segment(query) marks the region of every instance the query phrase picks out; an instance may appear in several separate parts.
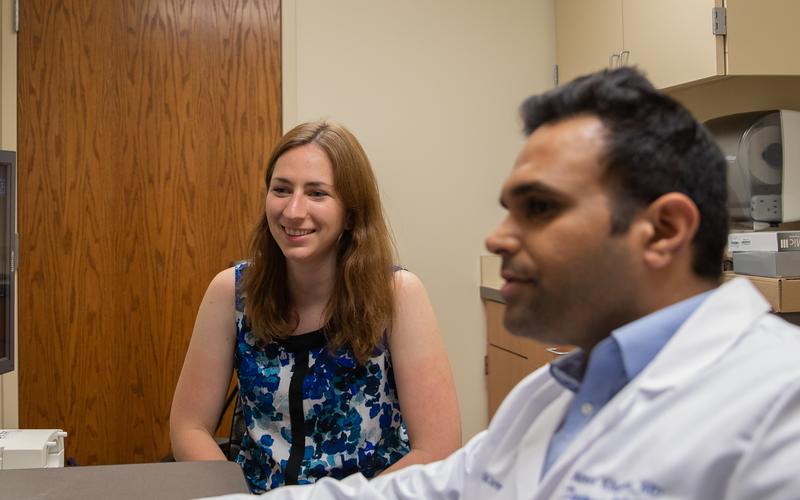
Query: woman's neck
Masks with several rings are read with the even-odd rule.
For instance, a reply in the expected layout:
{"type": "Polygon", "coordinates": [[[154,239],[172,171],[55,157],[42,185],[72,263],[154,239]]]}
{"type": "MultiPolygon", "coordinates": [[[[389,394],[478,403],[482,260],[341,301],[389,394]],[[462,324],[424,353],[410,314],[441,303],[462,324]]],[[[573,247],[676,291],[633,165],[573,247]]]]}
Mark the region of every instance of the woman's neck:
{"type": "Polygon", "coordinates": [[[324,308],[329,301],[333,290],[336,274],[335,270],[336,260],[334,253],[328,258],[314,262],[305,262],[299,263],[287,262],[288,280],[288,288],[292,299],[292,303],[300,316],[304,310],[313,310],[324,308]]]}

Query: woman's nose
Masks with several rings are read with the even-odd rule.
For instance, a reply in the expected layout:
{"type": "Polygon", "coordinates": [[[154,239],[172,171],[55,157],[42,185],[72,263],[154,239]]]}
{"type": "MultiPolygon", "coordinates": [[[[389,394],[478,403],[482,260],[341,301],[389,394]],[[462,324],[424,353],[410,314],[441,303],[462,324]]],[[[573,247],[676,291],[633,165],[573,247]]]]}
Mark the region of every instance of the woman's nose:
{"type": "Polygon", "coordinates": [[[294,193],[289,200],[283,211],[283,215],[288,218],[295,219],[304,218],[307,213],[306,201],[304,195],[301,193],[294,193]]]}

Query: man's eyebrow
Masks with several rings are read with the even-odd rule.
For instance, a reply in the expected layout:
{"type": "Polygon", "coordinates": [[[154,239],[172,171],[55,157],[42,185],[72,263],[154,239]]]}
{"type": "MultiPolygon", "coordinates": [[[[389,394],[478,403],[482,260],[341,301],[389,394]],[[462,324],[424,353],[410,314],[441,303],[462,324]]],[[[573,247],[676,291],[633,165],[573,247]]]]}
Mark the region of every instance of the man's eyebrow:
{"type": "Polygon", "coordinates": [[[507,204],[510,200],[524,197],[532,195],[553,196],[557,196],[560,194],[555,189],[539,181],[533,181],[525,183],[518,184],[511,188],[505,196],[501,197],[500,201],[500,205],[505,208],[508,208],[507,204]]]}

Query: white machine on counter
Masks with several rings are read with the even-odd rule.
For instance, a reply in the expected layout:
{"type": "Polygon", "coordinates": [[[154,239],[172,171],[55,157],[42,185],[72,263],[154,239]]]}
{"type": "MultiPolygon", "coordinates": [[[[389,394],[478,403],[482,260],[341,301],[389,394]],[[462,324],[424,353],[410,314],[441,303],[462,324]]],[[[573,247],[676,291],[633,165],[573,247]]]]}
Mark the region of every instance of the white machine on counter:
{"type": "Polygon", "coordinates": [[[767,111],[736,114],[710,120],[705,124],[720,147],[728,162],[729,210],[733,223],[764,223],[775,225],[785,222],[800,221],[800,111],[773,110],[767,111]]]}
{"type": "Polygon", "coordinates": [[[9,429],[0,431],[0,470],[7,469],[54,468],[64,466],[64,439],[68,434],[60,429],[9,429]]]}

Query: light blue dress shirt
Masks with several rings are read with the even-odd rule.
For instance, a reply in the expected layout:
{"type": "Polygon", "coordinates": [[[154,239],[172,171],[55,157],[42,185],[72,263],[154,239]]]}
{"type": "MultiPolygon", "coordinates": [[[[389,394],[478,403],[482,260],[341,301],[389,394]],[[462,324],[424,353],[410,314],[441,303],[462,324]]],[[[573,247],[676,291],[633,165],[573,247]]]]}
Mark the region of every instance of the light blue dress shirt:
{"type": "Polygon", "coordinates": [[[591,352],[584,372],[586,354],[579,349],[551,363],[550,372],[557,382],[575,394],[563,420],[550,441],[541,473],[542,477],[574,438],[603,407],[610,400],[629,382],[639,374],[650,363],[683,323],[700,305],[711,292],[706,292],[682,301],[638,319],[613,331],[610,336],[598,343],[591,352]]]}

